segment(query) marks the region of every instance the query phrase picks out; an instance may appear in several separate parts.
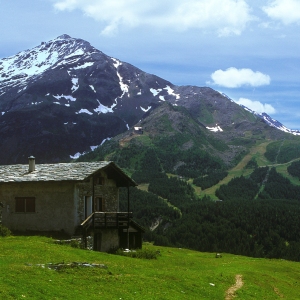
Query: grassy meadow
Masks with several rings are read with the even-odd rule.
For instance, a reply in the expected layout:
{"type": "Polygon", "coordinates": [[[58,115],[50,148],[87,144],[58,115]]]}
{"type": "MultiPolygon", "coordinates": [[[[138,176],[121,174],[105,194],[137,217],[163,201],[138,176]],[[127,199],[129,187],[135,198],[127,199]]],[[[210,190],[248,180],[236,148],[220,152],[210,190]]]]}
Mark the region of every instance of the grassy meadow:
{"type": "Polygon", "coordinates": [[[299,263],[282,260],[273,260],[253,258],[233,255],[223,253],[221,258],[216,258],[216,253],[203,253],[185,249],[158,247],[151,244],[144,244],[143,248],[161,252],[156,259],[139,259],[79,249],[64,245],[55,244],[53,239],[47,237],[27,236],[13,236],[0,239],[0,299],[146,299],[232,299],[225,293],[235,282],[236,275],[242,275],[243,286],[235,292],[235,299],[299,299],[300,291],[300,280],[299,263]],[[107,268],[78,267],[67,269],[55,270],[47,268],[47,263],[63,263],[80,262],[104,264],[107,268]]]}

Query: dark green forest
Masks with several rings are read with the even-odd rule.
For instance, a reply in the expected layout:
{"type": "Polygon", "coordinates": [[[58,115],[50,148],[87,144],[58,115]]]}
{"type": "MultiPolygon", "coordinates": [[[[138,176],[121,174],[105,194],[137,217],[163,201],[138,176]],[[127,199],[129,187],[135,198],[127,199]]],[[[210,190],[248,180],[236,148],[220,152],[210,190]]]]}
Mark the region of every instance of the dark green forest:
{"type": "Polygon", "coordinates": [[[293,160],[300,157],[300,154],[299,141],[283,140],[282,141],[278,141],[270,143],[267,147],[266,151],[265,156],[270,162],[275,163],[285,163],[293,160]]]}
{"type": "MultiPolygon", "coordinates": [[[[201,142],[208,143],[204,140],[192,142],[190,135],[175,134],[171,136],[165,136],[162,138],[153,138],[151,147],[147,147],[134,138],[126,147],[119,147],[115,141],[108,141],[101,147],[79,158],[78,161],[108,160],[112,160],[122,168],[132,171],[133,178],[139,183],[144,182],[148,182],[149,178],[158,172],[173,173],[185,177],[194,178],[203,176],[219,170],[225,170],[225,165],[221,159],[208,153],[207,151],[202,149],[201,142]],[[191,141],[191,147],[183,151],[182,147],[191,141]]],[[[226,146],[223,142],[212,139],[208,142],[212,143],[221,150],[226,146]]]]}
{"type": "Polygon", "coordinates": [[[289,173],[289,174],[300,179],[300,161],[295,161],[297,162],[293,162],[290,166],[289,165],[287,169],[289,173]]]}
{"type": "MultiPolygon", "coordinates": [[[[255,169],[249,177],[238,177],[233,179],[226,185],[222,185],[216,193],[221,200],[213,201],[208,197],[197,198],[191,186],[183,180],[175,177],[151,178],[149,186],[149,192],[141,191],[133,187],[131,193],[131,209],[137,222],[146,228],[144,239],[160,245],[191,248],[199,251],[220,252],[225,252],[256,257],[277,258],[300,261],[300,203],[299,199],[300,187],[291,184],[289,180],[276,172],[275,168],[262,167],[255,169]],[[160,225],[155,228],[151,227],[156,220],[160,225]]],[[[126,191],[120,195],[125,210],[127,203],[126,191]]]]}

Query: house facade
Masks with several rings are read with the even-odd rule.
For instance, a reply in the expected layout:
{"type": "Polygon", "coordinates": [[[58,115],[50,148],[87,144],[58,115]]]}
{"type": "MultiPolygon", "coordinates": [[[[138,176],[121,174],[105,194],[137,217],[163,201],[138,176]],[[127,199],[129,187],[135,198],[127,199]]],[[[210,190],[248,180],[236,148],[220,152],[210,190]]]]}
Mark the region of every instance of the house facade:
{"type": "Polygon", "coordinates": [[[94,239],[94,250],[103,251],[108,251],[113,248],[141,248],[143,229],[132,220],[132,215],[129,211],[129,196],[128,198],[128,212],[119,212],[119,187],[127,187],[129,195],[129,187],[136,186],[135,182],[129,177],[114,163],[105,161],[97,162],[64,163],[52,164],[35,164],[34,158],[30,156],[28,165],[8,165],[0,166],[0,201],[3,205],[2,218],[2,224],[14,231],[61,231],[71,236],[80,233],[85,237],[91,235],[94,239]]]}

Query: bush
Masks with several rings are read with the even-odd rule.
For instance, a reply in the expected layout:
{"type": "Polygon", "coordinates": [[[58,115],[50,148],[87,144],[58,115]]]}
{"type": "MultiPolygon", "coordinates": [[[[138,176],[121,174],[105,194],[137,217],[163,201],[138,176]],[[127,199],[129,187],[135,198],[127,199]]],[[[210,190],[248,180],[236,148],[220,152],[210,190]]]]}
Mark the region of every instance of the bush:
{"type": "Polygon", "coordinates": [[[81,246],[81,242],[77,240],[73,239],[72,239],[70,243],[70,246],[74,248],[83,248],[81,246]]]}
{"type": "Polygon", "coordinates": [[[6,227],[0,224],[0,236],[5,237],[9,236],[11,235],[11,231],[6,227]]]}

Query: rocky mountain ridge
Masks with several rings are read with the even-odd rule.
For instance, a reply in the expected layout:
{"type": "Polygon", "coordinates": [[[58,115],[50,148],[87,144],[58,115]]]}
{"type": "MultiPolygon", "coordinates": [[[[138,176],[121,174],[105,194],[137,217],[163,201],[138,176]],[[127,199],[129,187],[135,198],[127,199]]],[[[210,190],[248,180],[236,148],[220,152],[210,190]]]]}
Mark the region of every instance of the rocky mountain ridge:
{"type": "Polygon", "coordinates": [[[245,130],[256,130],[260,117],[244,109],[225,96],[208,87],[176,86],[168,81],[145,72],[129,64],[107,55],[93,47],[86,41],[62,35],[55,39],[45,42],[34,48],[0,60],[0,150],[3,154],[0,160],[0,164],[25,163],[30,155],[36,156],[39,163],[65,161],[78,156],[82,153],[92,150],[107,140],[129,129],[147,116],[166,101],[175,107],[184,107],[198,124],[213,134],[223,133],[219,137],[225,140],[244,135],[245,130]]]}

